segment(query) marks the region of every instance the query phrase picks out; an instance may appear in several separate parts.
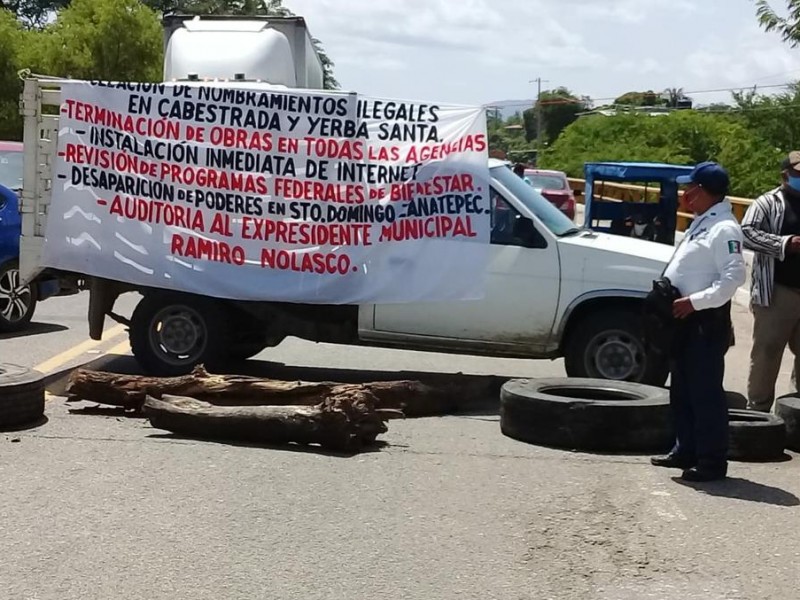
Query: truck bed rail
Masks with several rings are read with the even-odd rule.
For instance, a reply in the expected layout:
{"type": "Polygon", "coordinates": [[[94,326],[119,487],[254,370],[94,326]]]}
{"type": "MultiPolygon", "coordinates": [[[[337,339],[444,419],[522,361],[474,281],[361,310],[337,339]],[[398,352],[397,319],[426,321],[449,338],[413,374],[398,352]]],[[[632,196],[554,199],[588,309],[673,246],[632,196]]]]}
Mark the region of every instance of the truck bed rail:
{"type": "Polygon", "coordinates": [[[24,127],[24,170],[20,206],[22,229],[20,241],[20,274],[24,281],[30,281],[42,271],[41,258],[52,191],[52,169],[58,142],[59,124],[59,110],[61,102],[61,83],[64,79],[30,75],[24,79],[24,88],[21,103],[24,127]]]}

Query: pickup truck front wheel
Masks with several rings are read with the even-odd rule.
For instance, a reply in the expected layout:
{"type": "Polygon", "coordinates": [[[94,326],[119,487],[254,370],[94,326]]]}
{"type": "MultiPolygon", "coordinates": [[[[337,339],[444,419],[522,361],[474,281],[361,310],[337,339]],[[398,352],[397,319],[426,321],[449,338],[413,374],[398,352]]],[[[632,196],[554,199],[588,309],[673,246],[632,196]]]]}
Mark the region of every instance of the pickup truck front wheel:
{"type": "Polygon", "coordinates": [[[213,300],[179,294],[148,294],[138,304],[132,316],[129,335],[131,348],[136,359],[149,375],[174,376],[188,373],[197,365],[202,364],[211,369],[220,366],[226,358],[229,348],[229,331],[225,311],[213,300]]]}
{"type": "Polygon", "coordinates": [[[629,381],[658,386],[664,386],[668,375],[668,367],[667,362],[647,355],[642,338],[642,319],[636,312],[621,310],[606,310],[599,312],[594,312],[584,317],[570,329],[570,333],[565,346],[565,366],[568,377],[629,381]]]}

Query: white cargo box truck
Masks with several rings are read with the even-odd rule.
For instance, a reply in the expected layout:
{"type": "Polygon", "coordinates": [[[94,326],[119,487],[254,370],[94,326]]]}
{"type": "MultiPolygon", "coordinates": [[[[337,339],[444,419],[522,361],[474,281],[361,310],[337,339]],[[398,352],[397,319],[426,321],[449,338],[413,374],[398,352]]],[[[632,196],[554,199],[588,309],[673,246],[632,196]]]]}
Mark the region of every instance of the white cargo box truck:
{"type": "Polygon", "coordinates": [[[164,81],[198,80],[257,81],[294,88],[323,89],[323,66],[304,21],[301,17],[276,18],[270,17],[241,19],[241,17],[210,16],[189,18],[180,16],[171,16],[164,19],[164,81]]]}

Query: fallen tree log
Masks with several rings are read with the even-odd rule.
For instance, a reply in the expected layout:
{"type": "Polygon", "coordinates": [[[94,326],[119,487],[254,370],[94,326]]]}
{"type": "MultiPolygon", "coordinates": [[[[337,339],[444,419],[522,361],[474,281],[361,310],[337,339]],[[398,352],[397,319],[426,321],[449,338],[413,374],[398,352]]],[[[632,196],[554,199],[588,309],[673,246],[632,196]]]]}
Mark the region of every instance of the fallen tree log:
{"type": "Polygon", "coordinates": [[[368,391],[341,391],[315,406],[218,406],[192,398],[164,395],[160,400],[147,395],[143,409],[153,428],[163,429],[185,437],[225,441],[239,441],[270,445],[282,445],[291,443],[316,444],[325,449],[340,452],[355,452],[374,443],[378,435],[387,431],[384,421],[388,416],[385,411],[376,410],[374,398],[368,391]]]}
{"type": "Polygon", "coordinates": [[[490,395],[489,384],[481,386],[472,382],[431,384],[408,380],[353,383],[284,381],[246,376],[209,374],[203,367],[199,366],[189,375],[165,378],[119,374],[81,369],[72,374],[66,390],[69,401],[88,401],[140,411],[147,396],[158,399],[166,395],[189,397],[218,406],[259,406],[272,405],[313,406],[330,397],[348,393],[369,392],[375,399],[375,408],[401,410],[406,417],[416,417],[446,414],[490,395]]]}

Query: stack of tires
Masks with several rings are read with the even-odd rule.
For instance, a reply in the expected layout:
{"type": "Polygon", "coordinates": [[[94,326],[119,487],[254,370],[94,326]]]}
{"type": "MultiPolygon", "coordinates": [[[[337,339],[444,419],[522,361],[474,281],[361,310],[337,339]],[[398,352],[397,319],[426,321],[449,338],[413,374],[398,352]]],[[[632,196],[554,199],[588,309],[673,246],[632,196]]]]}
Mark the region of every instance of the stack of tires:
{"type": "MultiPolygon", "coordinates": [[[[667,452],[673,444],[674,433],[667,389],[635,383],[598,379],[553,378],[529,380],[516,379],[506,382],[501,389],[500,423],[502,434],[519,441],[550,447],[581,451],[636,454],[667,452]]],[[[780,411],[781,401],[786,405],[790,399],[779,400],[779,413],[774,415],[744,409],[745,399],[739,394],[729,393],[729,459],[741,461],[765,461],[782,459],[786,446],[793,450],[790,439],[800,439],[800,397],[793,399],[792,425],[780,411]]]]}
{"type": "Polygon", "coordinates": [[[26,368],[15,365],[0,363],[0,431],[11,431],[41,424],[44,420],[45,396],[45,385],[42,374],[26,368]]]}

